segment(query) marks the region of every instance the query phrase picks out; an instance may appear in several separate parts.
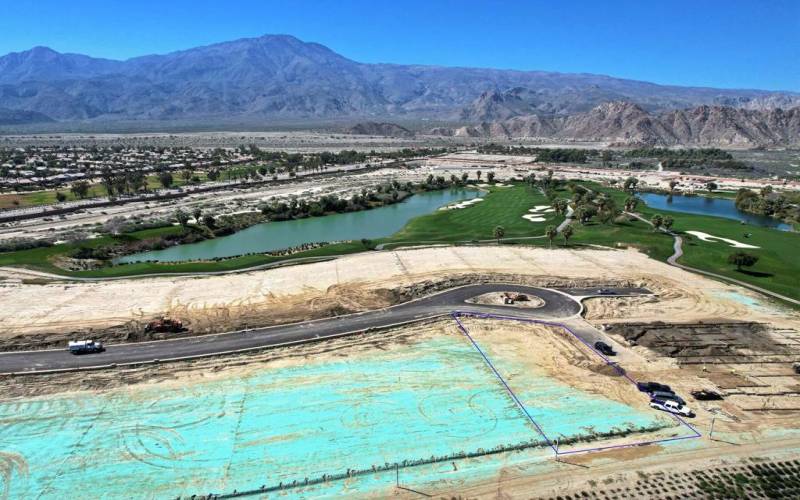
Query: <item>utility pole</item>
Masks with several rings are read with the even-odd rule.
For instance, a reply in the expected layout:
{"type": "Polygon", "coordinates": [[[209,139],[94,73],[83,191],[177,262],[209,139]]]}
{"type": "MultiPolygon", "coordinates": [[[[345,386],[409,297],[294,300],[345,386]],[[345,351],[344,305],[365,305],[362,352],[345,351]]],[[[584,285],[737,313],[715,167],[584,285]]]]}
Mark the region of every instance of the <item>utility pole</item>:
{"type": "Polygon", "coordinates": [[[712,420],[709,433],[709,439],[712,440],[713,440],[713,434],[716,417],[716,414],[712,415],[712,420]]]}

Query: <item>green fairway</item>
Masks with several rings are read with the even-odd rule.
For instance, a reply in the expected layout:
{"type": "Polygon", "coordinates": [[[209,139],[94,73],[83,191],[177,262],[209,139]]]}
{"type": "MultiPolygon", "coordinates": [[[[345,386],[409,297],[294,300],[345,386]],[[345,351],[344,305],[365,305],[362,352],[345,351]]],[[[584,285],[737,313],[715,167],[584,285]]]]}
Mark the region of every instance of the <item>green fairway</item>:
{"type": "MultiPolygon", "coordinates": [[[[649,220],[657,213],[671,216],[675,221],[672,230],[682,236],[684,256],[678,262],[682,264],[715,273],[755,285],[800,300],[800,259],[795,252],[800,248],[800,234],[751,225],[745,225],[733,220],[716,217],[654,210],[640,203],[636,211],[649,220]],[[760,260],[749,270],[737,271],[735,266],[727,263],[728,255],[739,250],[722,241],[703,241],[685,231],[698,231],[760,247],[756,249],[743,249],[749,253],[758,256],[760,260]],[[750,238],[745,238],[744,233],[751,234],[750,238]]],[[[572,240],[614,246],[615,241],[637,246],[654,258],[665,261],[672,253],[673,239],[668,234],[653,231],[645,222],[635,221],[624,231],[619,227],[600,229],[593,226],[582,227],[576,223],[576,235],[572,240]]],[[[592,189],[608,193],[621,205],[628,195],[621,191],[589,183],[582,184],[592,189]]]]}
{"type": "Polygon", "coordinates": [[[521,218],[537,205],[550,205],[549,201],[538,189],[522,184],[516,184],[510,187],[492,187],[482,201],[466,208],[439,211],[412,219],[402,230],[380,242],[393,245],[405,243],[426,242],[467,242],[475,240],[489,240],[493,238],[493,231],[496,226],[502,226],[505,230],[504,239],[535,237],[542,237],[547,225],[558,225],[564,218],[551,212],[541,214],[546,220],[542,222],[534,222],[521,218]]]}

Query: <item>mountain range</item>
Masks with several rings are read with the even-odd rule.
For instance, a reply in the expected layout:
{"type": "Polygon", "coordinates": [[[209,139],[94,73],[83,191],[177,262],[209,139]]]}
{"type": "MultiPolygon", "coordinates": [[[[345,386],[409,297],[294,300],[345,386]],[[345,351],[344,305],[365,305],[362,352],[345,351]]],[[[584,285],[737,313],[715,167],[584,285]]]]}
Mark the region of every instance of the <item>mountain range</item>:
{"type": "MultiPolygon", "coordinates": [[[[543,138],[573,141],[599,141],[628,146],[666,146],[729,147],[800,146],[800,107],[784,110],[780,108],[766,109],[750,109],[703,105],[694,108],[649,112],[631,102],[615,101],[601,104],[587,112],[561,116],[534,114],[517,114],[507,118],[459,127],[441,127],[430,130],[431,135],[498,138],[543,138]]],[[[496,117],[507,116],[507,112],[492,114],[496,117]]]]}
{"type": "MultiPolygon", "coordinates": [[[[700,106],[725,107],[761,112],[800,105],[799,93],[670,86],[599,75],[435,66],[361,63],[349,59],[320,44],[304,42],[289,35],[268,35],[256,38],[242,39],[160,55],[151,55],[120,61],[58,52],[45,47],[0,56],[0,124],[50,121],[66,122],[161,121],[204,122],[236,119],[256,124],[282,120],[391,119],[411,121],[428,119],[463,124],[499,123],[508,128],[507,120],[521,120],[554,133],[564,130],[566,117],[581,116],[608,102],[626,101],[646,114],[658,114],[700,106]]],[[[755,116],[734,114],[735,119],[755,116]]]]}

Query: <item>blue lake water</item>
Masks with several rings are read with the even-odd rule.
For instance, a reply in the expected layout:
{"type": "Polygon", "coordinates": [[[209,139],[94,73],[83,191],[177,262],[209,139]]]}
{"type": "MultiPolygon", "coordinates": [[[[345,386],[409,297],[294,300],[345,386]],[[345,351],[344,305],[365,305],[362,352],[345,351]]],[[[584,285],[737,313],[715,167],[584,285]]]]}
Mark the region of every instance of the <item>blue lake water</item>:
{"type": "Polygon", "coordinates": [[[191,244],[176,246],[162,250],[133,254],[117,259],[115,263],[126,263],[150,261],[175,262],[179,261],[228,257],[250,253],[264,252],[289,248],[306,243],[382,238],[397,232],[412,218],[429,213],[451,202],[479,197],[481,193],[475,190],[453,189],[416,194],[400,203],[364,211],[338,214],[289,221],[273,222],[256,225],[231,235],[191,244]]]}
{"type": "Polygon", "coordinates": [[[737,209],[733,200],[700,196],[673,195],[670,200],[669,195],[652,193],[641,193],[640,196],[650,208],[661,210],[703,215],[715,216],[745,222],[753,225],[787,231],[793,230],[790,225],[773,218],[744,212],[737,209]]]}

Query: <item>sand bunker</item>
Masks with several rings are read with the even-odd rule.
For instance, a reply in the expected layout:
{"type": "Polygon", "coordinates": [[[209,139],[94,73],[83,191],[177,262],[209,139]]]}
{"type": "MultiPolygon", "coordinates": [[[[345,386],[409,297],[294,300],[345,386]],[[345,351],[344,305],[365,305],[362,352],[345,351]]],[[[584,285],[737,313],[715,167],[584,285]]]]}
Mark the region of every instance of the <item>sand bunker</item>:
{"type": "Polygon", "coordinates": [[[454,204],[439,208],[439,210],[444,210],[461,209],[466,208],[476,203],[483,201],[483,198],[472,198],[474,199],[467,200],[454,204]]]}
{"type": "Polygon", "coordinates": [[[738,248],[758,249],[760,247],[743,243],[732,239],[724,238],[711,235],[710,234],[698,231],[686,231],[686,233],[695,236],[701,240],[708,242],[715,242],[714,240],[722,241],[728,243],[731,247],[738,248]]]}
{"type": "Polygon", "coordinates": [[[542,214],[554,212],[553,208],[547,205],[538,205],[528,211],[531,212],[522,216],[523,219],[533,222],[542,222],[546,221],[546,217],[542,214]]]}

